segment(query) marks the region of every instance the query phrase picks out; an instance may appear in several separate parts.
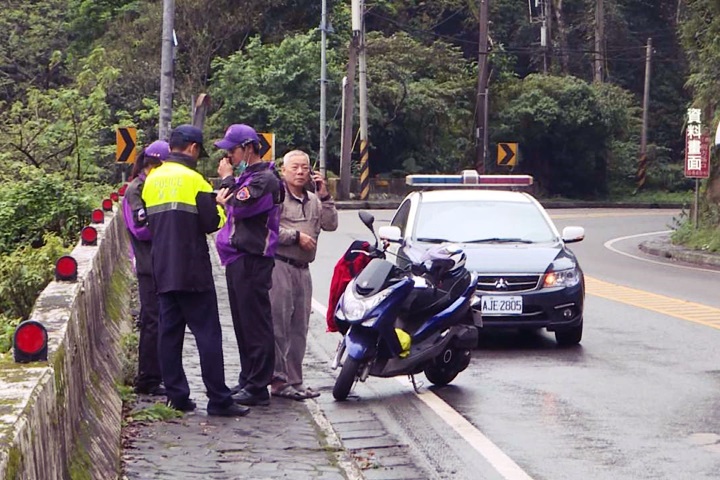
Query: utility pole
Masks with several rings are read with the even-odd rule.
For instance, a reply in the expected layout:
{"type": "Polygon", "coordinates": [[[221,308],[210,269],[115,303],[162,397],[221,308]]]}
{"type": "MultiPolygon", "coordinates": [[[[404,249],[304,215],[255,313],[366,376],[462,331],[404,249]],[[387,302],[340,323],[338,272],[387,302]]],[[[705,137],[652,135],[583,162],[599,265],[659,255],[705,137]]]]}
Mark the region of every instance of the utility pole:
{"type": "Polygon", "coordinates": [[[351,160],[353,145],[353,125],[355,94],[354,89],[362,20],[360,0],[352,0],[351,4],[352,12],[351,18],[352,22],[352,36],[349,48],[349,55],[347,69],[347,75],[344,80],[343,85],[343,108],[340,177],[340,199],[349,199],[350,186],[351,180],[351,160]]]}
{"type": "Polygon", "coordinates": [[[356,44],[358,48],[358,70],[360,137],[360,192],[359,199],[366,200],[369,195],[369,153],[368,130],[367,105],[367,75],[365,31],[364,16],[364,0],[352,0],[352,20],[353,38],[359,39],[356,44]]]}
{"type": "Polygon", "coordinates": [[[487,105],[488,77],[488,25],[489,21],[488,14],[488,6],[489,0],[479,0],[479,41],[478,64],[478,81],[476,107],[477,116],[476,119],[477,124],[476,135],[476,169],[480,175],[485,173],[485,165],[487,153],[487,146],[486,142],[487,134],[487,117],[486,113],[487,105]]]}
{"type": "Polygon", "coordinates": [[[320,90],[320,127],[319,164],[320,172],[324,177],[326,174],[326,162],[327,156],[326,139],[326,95],[327,81],[326,74],[327,68],[326,53],[327,31],[327,0],[322,0],[322,9],[320,31],[321,29],[321,67],[320,90]]]}
{"type": "Polygon", "coordinates": [[[604,82],[604,46],[605,42],[604,35],[604,0],[596,0],[595,19],[595,42],[594,65],[594,82],[604,82]]]}
{"type": "Polygon", "coordinates": [[[637,190],[641,189],[646,181],[647,165],[647,140],[648,118],[650,87],[651,66],[652,46],[652,39],[648,37],[646,48],[646,60],[644,85],[643,108],[640,152],[640,157],[638,165],[637,180],[637,190]]]}
{"type": "Polygon", "coordinates": [[[541,46],[543,53],[543,73],[547,75],[548,67],[548,10],[547,6],[548,0],[542,0],[542,12],[541,35],[541,46]]]}
{"type": "Polygon", "coordinates": [[[163,0],[162,50],[161,55],[160,103],[159,132],[159,139],[168,141],[171,127],[173,89],[174,79],[174,67],[173,63],[174,49],[174,24],[175,0],[163,0]]]}

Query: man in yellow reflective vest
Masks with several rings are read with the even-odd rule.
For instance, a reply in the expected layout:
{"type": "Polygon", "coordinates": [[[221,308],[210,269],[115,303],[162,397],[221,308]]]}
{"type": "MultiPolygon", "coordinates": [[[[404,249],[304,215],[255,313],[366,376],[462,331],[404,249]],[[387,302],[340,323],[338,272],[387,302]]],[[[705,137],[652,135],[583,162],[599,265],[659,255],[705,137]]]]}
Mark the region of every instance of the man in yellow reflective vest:
{"type": "Polygon", "coordinates": [[[181,125],[173,130],[169,142],[171,153],[162,165],[153,170],[147,177],[142,195],[146,208],[148,223],[152,236],[152,267],[160,306],[159,349],[161,369],[169,406],[181,411],[193,411],[197,405],[190,397],[190,390],[182,363],[183,342],[186,325],[194,335],[199,353],[202,376],[208,395],[207,414],[223,416],[243,416],[249,412],[249,408],[235,403],[225,382],[222,336],[212,269],[206,235],[219,229],[226,222],[223,209],[217,206],[211,185],[196,170],[198,157],[204,155],[202,130],[190,125],[181,125]]]}

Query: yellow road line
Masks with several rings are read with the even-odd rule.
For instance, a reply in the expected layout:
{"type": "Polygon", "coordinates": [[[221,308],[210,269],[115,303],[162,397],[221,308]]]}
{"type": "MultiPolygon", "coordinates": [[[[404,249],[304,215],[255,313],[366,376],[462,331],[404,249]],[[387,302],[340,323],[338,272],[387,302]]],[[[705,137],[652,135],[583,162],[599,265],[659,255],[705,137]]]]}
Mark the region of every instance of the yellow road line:
{"type": "Polygon", "coordinates": [[[713,328],[720,329],[720,309],[713,307],[660,295],[607,282],[585,276],[586,290],[588,294],[656,312],[713,328]]]}

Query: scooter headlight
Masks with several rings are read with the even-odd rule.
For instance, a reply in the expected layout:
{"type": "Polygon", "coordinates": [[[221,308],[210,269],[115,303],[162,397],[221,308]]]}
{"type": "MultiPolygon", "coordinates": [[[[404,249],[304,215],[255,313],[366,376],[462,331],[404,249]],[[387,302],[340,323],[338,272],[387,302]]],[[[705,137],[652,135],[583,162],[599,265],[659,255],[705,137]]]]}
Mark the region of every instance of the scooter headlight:
{"type": "Polygon", "coordinates": [[[342,307],[342,311],[346,320],[352,322],[361,320],[392,293],[392,289],[387,289],[377,294],[370,297],[357,297],[354,291],[354,282],[350,282],[343,296],[342,307]]]}

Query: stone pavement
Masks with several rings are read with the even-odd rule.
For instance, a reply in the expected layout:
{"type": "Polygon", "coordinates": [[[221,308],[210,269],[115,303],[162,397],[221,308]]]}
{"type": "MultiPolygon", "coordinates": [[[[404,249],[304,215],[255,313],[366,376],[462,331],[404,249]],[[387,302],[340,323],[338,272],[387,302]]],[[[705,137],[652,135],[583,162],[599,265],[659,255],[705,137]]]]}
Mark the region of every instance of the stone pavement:
{"type": "MultiPolygon", "coordinates": [[[[200,375],[199,360],[193,336],[187,331],[184,354],[184,365],[191,389],[191,396],[196,402],[199,408],[180,419],[156,422],[132,427],[132,438],[123,453],[123,478],[130,479],[277,479],[281,478],[335,480],[364,478],[358,464],[345,449],[315,400],[296,401],[273,397],[269,407],[253,407],[249,415],[241,418],[210,417],[205,410],[207,400],[200,375]]],[[[229,386],[235,385],[239,370],[239,359],[230,314],[224,271],[219,265],[213,244],[211,246],[223,334],[226,380],[229,386]]],[[[138,402],[138,408],[146,407],[159,400],[142,395],[138,402]]],[[[332,396],[329,391],[323,390],[322,396],[332,396]]],[[[327,369],[327,361],[321,366],[327,369]]]]}

